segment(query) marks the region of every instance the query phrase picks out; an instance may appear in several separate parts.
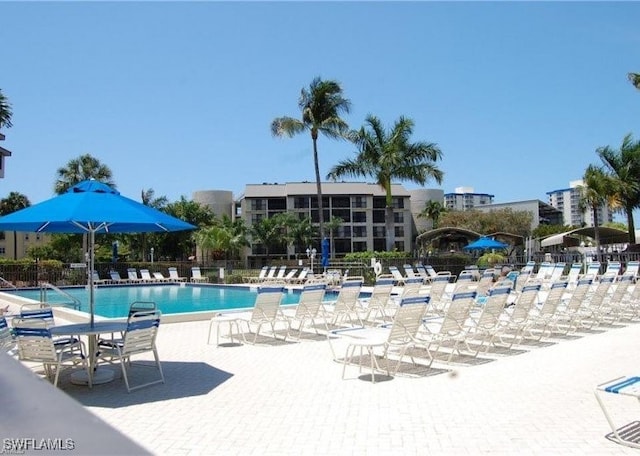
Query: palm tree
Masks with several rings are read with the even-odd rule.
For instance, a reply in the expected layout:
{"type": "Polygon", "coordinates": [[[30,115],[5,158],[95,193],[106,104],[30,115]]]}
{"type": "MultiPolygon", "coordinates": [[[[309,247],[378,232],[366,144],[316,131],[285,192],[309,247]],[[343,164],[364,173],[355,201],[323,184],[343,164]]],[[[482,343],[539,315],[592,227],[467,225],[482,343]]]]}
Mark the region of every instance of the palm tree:
{"type": "Polygon", "coordinates": [[[307,246],[311,245],[312,241],[317,235],[316,229],[313,225],[310,217],[305,217],[305,218],[291,222],[288,226],[288,233],[290,242],[293,244],[296,256],[297,255],[304,252],[307,246]]]}
{"type": "MultiPolygon", "coordinates": [[[[143,190],[141,192],[141,202],[145,205],[162,211],[168,203],[167,196],[155,197],[155,191],[152,189],[143,190]]],[[[153,243],[154,234],[150,233],[141,233],[137,236],[139,236],[140,244],[141,248],[140,255],[141,260],[144,261],[147,250],[147,242],[150,238],[153,243]]]]}
{"type": "Polygon", "coordinates": [[[280,213],[270,217],[261,219],[258,223],[254,223],[251,227],[250,231],[251,236],[256,243],[260,244],[264,247],[267,261],[269,260],[271,251],[279,246],[287,243],[286,231],[289,215],[285,213],[280,213]]]}
{"type": "Polygon", "coordinates": [[[4,127],[8,128],[12,127],[12,121],[11,123],[12,115],[12,109],[11,105],[0,89],[0,128],[4,127]]]}
{"type": "Polygon", "coordinates": [[[390,130],[386,131],[377,117],[370,115],[366,119],[366,124],[359,131],[350,133],[351,140],[357,145],[359,151],[355,159],[343,161],[333,167],[327,177],[336,180],[343,176],[373,177],[386,193],[385,223],[387,252],[393,250],[395,242],[392,189],[392,179],[410,181],[423,185],[432,177],[436,182],[441,183],[444,173],[436,167],[436,161],[440,159],[442,154],[439,148],[434,143],[418,142],[410,142],[414,124],[412,120],[402,116],[398,119],[390,130]]]}
{"type": "Polygon", "coordinates": [[[437,201],[431,200],[427,202],[424,210],[418,214],[418,217],[428,218],[428,219],[432,220],[432,229],[437,228],[439,219],[442,214],[446,212],[446,209],[443,204],[437,201]]]}
{"type": "Polygon", "coordinates": [[[629,235],[629,241],[632,245],[636,243],[634,219],[632,211],[640,206],[640,141],[633,141],[631,133],[624,137],[620,150],[613,149],[608,146],[599,148],[596,151],[604,165],[605,171],[613,180],[615,196],[626,215],[629,235]]]}
{"type": "Polygon", "coordinates": [[[336,230],[343,225],[344,221],[341,217],[331,217],[327,225],[327,229],[329,230],[330,252],[330,257],[335,259],[335,251],[333,239],[335,230],[336,230]]]}
{"type": "MultiPolygon", "coordinates": [[[[14,212],[21,209],[31,206],[31,204],[28,197],[18,192],[10,192],[8,196],[0,201],[0,215],[6,215],[14,212]]],[[[17,234],[14,230],[13,234],[14,254],[14,260],[17,260],[17,234]]]]}
{"type": "Polygon", "coordinates": [[[109,167],[103,164],[97,159],[88,154],[84,154],[75,159],[71,159],[65,166],[60,168],[56,171],[57,175],[57,179],[54,186],[54,190],[56,194],[61,194],[65,192],[74,185],[88,179],[94,179],[115,188],[115,184],[112,179],[112,173],[109,167]]]}
{"type": "Polygon", "coordinates": [[[640,89],[640,73],[634,73],[630,72],[627,76],[630,82],[638,89],[640,89]]]}
{"type": "Polygon", "coordinates": [[[589,165],[585,171],[583,178],[583,184],[581,189],[581,193],[580,205],[581,209],[590,209],[593,215],[594,233],[597,256],[597,260],[600,261],[600,244],[599,229],[598,210],[611,199],[613,192],[613,182],[602,168],[594,165],[589,165]]]}
{"type": "Polygon", "coordinates": [[[351,104],[349,100],[343,97],[343,90],[339,82],[332,80],[323,80],[319,77],[315,77],[308,88],[303,88],[298,101],[298,105],[302,112],[302,120],[290,117],[280,117],[273,120],[271,126],[272,135],[280,137],[285,136],[292,137],[307,130],[310,132],[313,144],[313,150],[317,192],[317,198],[319,214],[319,229],[321,238],[324,238],[324,218],[319,163],[317,145],[318,136],[320,133],[332,139],[339,139],[344,137],[348,130],[348,124],[339,116],[344,113],[349,113],[351,104]]]}

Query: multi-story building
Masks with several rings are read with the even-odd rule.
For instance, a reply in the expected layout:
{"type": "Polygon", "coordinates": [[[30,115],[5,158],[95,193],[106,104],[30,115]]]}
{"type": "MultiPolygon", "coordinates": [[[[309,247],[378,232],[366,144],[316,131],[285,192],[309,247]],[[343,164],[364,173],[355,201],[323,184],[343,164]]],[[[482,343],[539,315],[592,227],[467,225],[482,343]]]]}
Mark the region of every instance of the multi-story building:
{"type": "Polygon", "coordinates": [[[457,210],[461,211],[470,210],[475,208],[493,203],[494,195],[483,193],[475,193],[473,187],[457,187],[453,193],[444,194],[444,204],[447,210],[457,210]]]}
{"type": "MultiPolygon", "coordinates": [[[[346,253],[371,250],[384,251],[386,247],[385,224],[385,215],[386,199],[384,190],[376,183],[322,183],[323,203],[323,217],[326,223],[335,217],[342,219],[342,224],[333,231],[333,250],[338,257],[346,253]]],[[[239,202],[242,216],[249,227],[266,217],[270,217],[278,213],[291,212],[301,219],[309,217],[314,224],[319,222],[319,213],[317,201],[316,184],[309,182],[278,184],[250,184],[246,185],[244,194],[239,202]]],[[[413,222],[410,204],[410,193],[400,185],[394,184],[392,188],[394,215],[395,248],[400,251],[410,252],[412,248],[413,230],[413,222]]],[[[249,257],[258,257],[265,254],[264,246],[253,243],[250,248],[249,257]]],[[[269,253],[274,254],[299,255],[303,252],[295,252],[294,246],[289,246],[287,251],[269,253]]]]}
{"type": "MultiPolygon", "coordinates": [[[[11,156],[12,155],[10,151],[2,147],[0,147],[0,178],[4,178],[5,162],[5,157],[11,156]]],[[[0,141],[6,140],[4,135],[0,133],[0,141]]]]}
{"type": "MultiPolygon", "coordinates": [[[[588,207],[581,208],[582,187],[584,184],[582,180],[577,180],[569,182],[569,188],[560,189],[547,192],[549,199],[549,204],[562,212],[565,225],[569,225],[581,227],[585,226],[589,227],[594,225],[594,215],[592,209],[588,207]]],[[[613,214],[606,203],[598,209],[597,214],[599,224],[613,221],[613,214]]]]}
{"type": "Polygon", "coordinates": [[[29,248],[47,244],[50,240],[50,235],[43,233],[32,233],[8,231],[0,231],[0,258],[11,259],[21,259],[25,257],[29,248]]]}

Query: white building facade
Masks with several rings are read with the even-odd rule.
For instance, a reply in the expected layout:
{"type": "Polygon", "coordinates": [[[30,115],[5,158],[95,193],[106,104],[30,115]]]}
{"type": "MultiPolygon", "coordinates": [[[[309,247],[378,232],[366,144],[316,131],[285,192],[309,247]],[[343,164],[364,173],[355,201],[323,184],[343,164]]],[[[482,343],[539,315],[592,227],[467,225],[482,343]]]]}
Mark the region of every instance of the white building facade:
{"type": "MultiPolygon", "coordinates": [[[[594,226],[594,215],[591,208],[587,208],[581,209],[580,204],[582,192],[582,187],[584,184],[582,180],[575,180],[569,182],[569,187],[548,192],[549,204],[562,212],[564,220],[564,224],[579,227],[590,227],[594,226]]],[[[613,221],[613,213],[609,209],[608,205],[605,204],[597,210],[598,225],[613,221]]]]}
{"type": "Polygon", "coordinates": [[[473,187],[456,187],[453,193],[444,194],[444,205],[446,209],[451,210],[466,211],[486,205],[492,204],[493,202],[494,195],[483,193],[476,193],[473,187]]]}

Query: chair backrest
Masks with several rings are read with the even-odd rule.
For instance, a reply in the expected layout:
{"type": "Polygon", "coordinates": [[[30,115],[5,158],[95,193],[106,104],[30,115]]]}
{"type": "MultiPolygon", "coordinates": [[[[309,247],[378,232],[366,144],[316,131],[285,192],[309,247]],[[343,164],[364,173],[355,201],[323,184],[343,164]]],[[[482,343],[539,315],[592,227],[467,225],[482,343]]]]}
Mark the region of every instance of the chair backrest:
{"type": "Polygon", "coordinates": [[[275,266],[271,266],[268,271],[267,275],[264,277],[271,280],[274,276],[278,268],[275,266]]]}
{"type": "Polygon", "coordinates": [[[199,267],[192,267],[191,269],[192,273],[192,277],[195,279],[200,279],[202,278],[201,271],[199,267]]]}
{"type": "Polygon", "coordinates": [[[514,323],[519,323],[527,320],[531,311],[532,307],[536,304],[541,287],[539,283],[536,284],[524,285],[520,294],[516,300],[509,320],[514,323]]]}
{"type": "Polygon", "coordinates": [[[380,275],[376,281],[372,290],[368,305],[369,308],[383,308],[387,305],[394,287],[394,279],[389,275],[380,275]]]}
{"type": "Polygon", "coordinates": [[[542,262],[539,267],[537,274],[536,273],[536,278],[540,280],[545,280],[549,278],[553,270],[554,266],[552,263],[548,262],[542,262]]]}
{"type": "Polygon", "coordinates": [[[536,264],[535,261],[528,261],[524,267],[522,268],[521,272],[527,273],[531,273],[534,271],[535,265],[536,264]]]}
{"type": "Polygon", "coordinates": [[[593,280],[591,276],[587,276],[579,279],[577,283],[575,288],[572,293],[566,308],[566,312],[573,313],[579,310],[586,301],[587,294],[589,293],[593,280]]]}
{"type": "Polygon", "coordinates": [[[632,275],[634,278],[638,275],[640,267],[640,261],[632,260],[633,261],[628,261],[624,273],[632,275]]]}
{"type": "Polygon", "coordinates": [[[415,268],[417,272],[418,275],[424,279],[428,279],[430,278],[429,274],[423,264],[417,264],[415,268]]]}
{"type": "Polygon", "coordinates": [[[617,276],[617,272],[608,272],[601,276],[596,288],[592,294],[588,304],[589,308],[595,309],[599,308],[607,297],[610,289],[614,283],[617,276]]]}
{"type": "Polygon", "coordinates": [[[128,268],[127,271],[128,278],[131,280],[139,280],[138,274],[136,269],[134,268],[128,268]]]}
{"type": "Polygon", "coordinates": [[[55,362],[57,359],[57,354],[49,328],[48,324],[44,319],[38,318],[23,318],[17,317],[12,320],[12,324],[17,343],[19,359],[26,361],[43,362],[55,362]]]}
{"type": "Polygon", "coordinates": [[[309,269],[305,269],[307,268],[303,269],[295,279],[297,282],[301,282],[307,279],[306,278],[306,277],[309,273],[309,269]]]}
{"type": "Polygon", "coordinates": [[[260,279],[260,280],[265,278],[269,269],[269,267],[267,266],[263,266],[260,271],[258,275],[258,279],[260,279]]]}
{"type": "Polygon", "coordinates": [[[390,265],[388,268],[390,272],[396,280],[402,282],[404,281],[406,277],[402,275],[402,274],[396,266],[390,265]]]}
{"type": "Polygon", "coordinates": [[[164,280],[167,278],[160,272],[153,272],[153,278],[155,278],[157,280],[164,280]]]}
{"type": "Polygon", "coordinates": [[[476,324],[479,327],[485,329],[490,329],[495,327],[500,321],[500,316],[504,310],[512,288],[508,286],[503,287],[497,287],[489,290],[487,298],[483,306],[481,314],[476,324]]]}
{"type": "Polygon", "coordinates": [[[562,302],[563,297],[567,289],[568,285],[568,281],[564,280],[562,281],[557,281],[551,284],[551,287],[545,299],[542,304],[542,307],[540,308],[539,315],[547,317],[555,314],[558,307],[562,302]]]}
{"type": "Polygon", "coordinates": [[[288,271],[288,273],[284,276],[284,280],[287,281],[291,280],[294,277],[298,270],[296,269],[292,269],[288,271]]]}
{"type": "Polygon", "coordinates": [[[433,305],[438,304],[442,301],[448,285],[449,284],[450,276],[442,275],[438,275],[433,279],[429,288],[428,294],[430,297],[430,301],[433,305]]]}
{"type": "Polygon", "coordinates": [[[621,270],[621,263],[618,261],[610,261],[607,263],[607,267],[605,273],[612,273],[619,274],[621,270]]]}
{"type": "Polygon", "coordinates": [[[582,263],[572,263],[572,264],[568,273],[567,276],[569,283],[573,283],[577,281],[582,271],[582,263]]]}
{"type": "Polygon", "coordinates": [[[259,287],[251,319],[252,322],[271,322],[275,320],[280,309],[280,305],[283,297],[285,288],[283,286],[266,285],[259,287]]]}
{"type": "Polygon", "coordinates": [[[342,283],[337,296],[334,309],[334,312],[339,313],[352,311],[357,304],[359,295],[364,281],[363,277],[357,276],[353,276],[348,278],[342,283]]]}
{"type": "Polygon", "coordinates": [[[147,315],[153,313],[157,310],[156,302],[146,301],[136,301],[131,304],[129,309],[128,316],[130,317],[135,314],[143,314],[147,315]]]}
{"type": "Polygon", "coordinates": [[[615,287],[610,297],[610,301],[616,304],[618,304],[626,300],[626,296],[630,293],[630,287],[633,283],[634,276],[625,272],[625,274],[618,276],[616,281],[614,285],[615,287]]]}
{"type": "Polygon", "coordinates": [[[135,313],[129,316],[123,342],[122,350],[122,355],[127,355],[149,351],[155,349],[155,342],[160,322],[161,312],[157,310],[153,311],[144,311],[135,313]]]}
{"type": "Polygon", "coordinates": [[[405,276],[408,278],[419,277],[419,276],[414,270],[413,266],[410,264],[405,264],[404,263],[403,268],[405,272],[405,276]]]}
{"type": "Polygon", "coordinates": [[[110,271],[110,276],[113,281],[122,281],[121,277],[118,271],[112,271],[114,270],[110,271]]]}
{"type": "Polygon", "coordinates": [[[438,274],[435,270],[431,265],[425,265],[424,267],[428,274],[431,278],[434,278],[438,276],[438,274]]]}
{"type": "Polygon", "coordinates": [[[452,300],[447,309],[439,332],[444,335],[453,336],[461,333],[465,331],[465,324],[469,316],[471,308],[474,304],[477,295],[475,291],[470,292],[454,293],[452,300]]]}
{"type": "Polygon", "coordinates": [[[13,345],[13,338],[12,334],[5,317],[0,315],[0,350],[3,350],[13,345]]]}
{"type": "Polygon", "coordinates": [[[309,318],[315,318],[319,312],[325,295],[326,287],[326,283],[315,283],[306,285],[303,287],[295,314],[296,318],[306,317],[309,318]]]}
{"type": "Polygon", "coordinates": [[[100,281],[101,279],[98,272],[97,271],[93,271],[92,273],[92,277],[93,281],[100,281]]]}
{"type": "Polygon", "coordinates": [[[557,281],[558,280],[563,276],[566,263],[564,262],[556,262],[549,276],[549,280],[553,282],[557,281]]]}
{"type": "Polygon", "coordinates": [[[178,272],[176,267],[170,267],[168,268],[169,276],[172,279],[180,279],[178,272]]]}
{"type": "Polygon", "coordinates": [[[410,278],[412,279],[407,279],[402,287],[401,299],[403,299],[418,295],[423,285],[423,282],[421,278],[410,278]]]}
{"type": "Polygon", "coordinates": [[[144,280],[152,280],[152,278],[149,270],[147,269],[140,269],[140,277],[144,280]]]}
{"type": "Polygon", "coordinates": [[[403,345],[411,342],[415,337],[422,324],[422,320],[429,302],[429,296],[414,296],[401,300],[399,307],[394,316],[390,332],[388,338],[389,345],[403,345]]]}
{"type": "Polygon", "coordinates": [[[42,303],[37,303],[35,304],[25,304],[21,306],[20,311],[20,318],[25,319],[41,319],[45,321],[48,325],[53,325],[54,321],[54,316],[52,307],[50,305],[42,303]]]}
{"type": "Polygon", "coordinates": [[[601,263],[597,261],[593,261],[588,264],[587,269],[585,272],[585,275],[592,275],[590,276],[597,277],[600,273],[601,263]]]}

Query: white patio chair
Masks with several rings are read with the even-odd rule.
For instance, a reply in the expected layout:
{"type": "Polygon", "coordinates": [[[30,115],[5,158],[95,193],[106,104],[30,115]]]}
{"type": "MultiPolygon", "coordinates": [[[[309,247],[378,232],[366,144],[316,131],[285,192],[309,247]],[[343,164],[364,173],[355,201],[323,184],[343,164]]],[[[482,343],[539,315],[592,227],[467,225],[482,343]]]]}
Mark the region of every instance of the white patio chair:
{"type": "Polygon", "coordinates": [[[327,303],[325,307],[325,315],[330,325],[335,326],[347,324],[352,325],[364,326],[361,316],[364,310],[359,301],[359,297],[364,280],[363,276],[350,276],[342,284],[339,290],[338,295],[335,301],[327,303]]]}
{"type": "Polygon", "coordinates": [[[362,321],[374,323],[379,317],[382,322],[385,322],[391,318],[392,314],[396,309],[394,305],[391,309],[394,302],[391,296],[394,286],[394,280],[392,274],[386,274],[378,276],[369,298],[359,299],[364,308],[366,313],[362,321]]]}
{"type": "MultiPolygon", "coordinates": [[[[48,324],[44,319],[36,318],[22,318],[18,317],[13,319],[12,324],[16,340],[18,357],[22,361],[40,363],[44,366],[45,375],[57,386],[60,373],[65,367],[76,367],[80,365],[87,371],[88,366],[83,343],[77,339],[73,342],[56,345],[52,337],[48,324]]],[[[89,382],[89,387],[93,386],[89,382]]]]}
{"type": "Polygon", "coordinates": [[[156,282],[156,278],[152,277],[150,271],[147,269],[140,269],[140,280],[141,282],[150,283],[156,282]]]}
{"type": "MultiPolygon", "coordinates": [[[[151,385],[165,382],[161,364],[156,345],[156,340],[161,314],[159,310],[153,311],[144,311],[132,314],[127,320],[127,327],[121,340],[102,339],[98,341],[99,352],[97,356],[99,361],[105,361],[111,364],[119,361],[126,387],[128,392],[151,385]],[[136,386],[131,386],[129,379],[129,371],[134,367],[131,357],[149,352],[153,354],[159,378],[136,386]]],[[[135,363],[142,367],[151,367],[147,364],[135,363]]]]}
{"type": "Polygon", "coordinates": [[[138,276],[138,273],[136,268],[128,268],[127,271],[127,277],[129,282],[132,283],[139,283],[143,282],[143,279],[138,276]]]}
{"type": "Polygon", "coordinates": [[[289,309],[283,309],[284,316],[289,320],[287,338],[297,324],[298,339],[302,338],[304,328],[310,326],[318,335],[317,320],[321,320],[326,332],[328,332],[328,327],[325,319],[322,315],[322,305],[327,285],[324,283],[311,283],[304,286],[300,295],[299,301],[292,314],[289,309]]]}
{"type": "Polygon", "coordinates": [[[271,328],[271,336],[276,339],[276,325],[283,322],[286,326],[285,341],[290,330],[289,327],[289,321],[282,312],[281,305],[285,290],[283,286],[265,284],[259,287],[254,307],[249,315],[242,314],[236,318],[238,326],[243,326],[247,329],[246,333],[242,330],[240,334],[244,342],[247,342],[246,334],[251,335],[254,337],[249,343],[256,344],[262,328],[266,325],[271,328]]]}
{"type": "Polygon", "coordinates": [[[169,279],[174,282],[186,282],[187,278],[179,276],[178,272],[176,267],[169,267],[168,269],[169,275],[169,279]]]}
{"type": "Polygon", "coordinates": [[[469,341],[481,341],[476,352],[476,356],[481,351],[486,341],[486,349],[483,351],[487,352],[492,345],[500,322],[500,317],[505,310],[512,288],[511,286],[499,286],[489,290],[480,315],[476,318],[472,316],[473,325],[467,330],[467,337],[469,341]]]}
{"type": "Polygon", "coordinates": [[[265,278],[269,269],[269,267],[267,266],[263,266],[257,276],[247,276],[243,277],[243,282],[247,283],[251,283],[262,282],[265,278]]]}
{"type": "MultiPolygon", "coordinates": [[[[415,296],[402,300],[390,326],[386,327],[351,329],[333,332],[349,341],[343,361],[343,369],[342,378],[345,378],[347,364],[357,363],[361,373],[364,349],[367,352],[371,374],[372,383],[375,383],[375,371],[381,371],[375,351],[378,348],[382,349],[381,357],[386,361],[385,371],[389,377],[391,374],[389,353],[399,350],[398,357],[393,373],[395,376],[408,348],[415,343],[417,333],[422,324],[422,319],[429,301],[429,296],[415,296]]],[[[415,364],[413,357],[411,361],[415,364]]]]}
{"type": "Polygon", "coordinates": [[[201,271],[199,267],[193,267],[191,268],[192,276],[190,280],[193,283],[205,283],[209,282],[209,278],[202,275],[201,271]]]}

